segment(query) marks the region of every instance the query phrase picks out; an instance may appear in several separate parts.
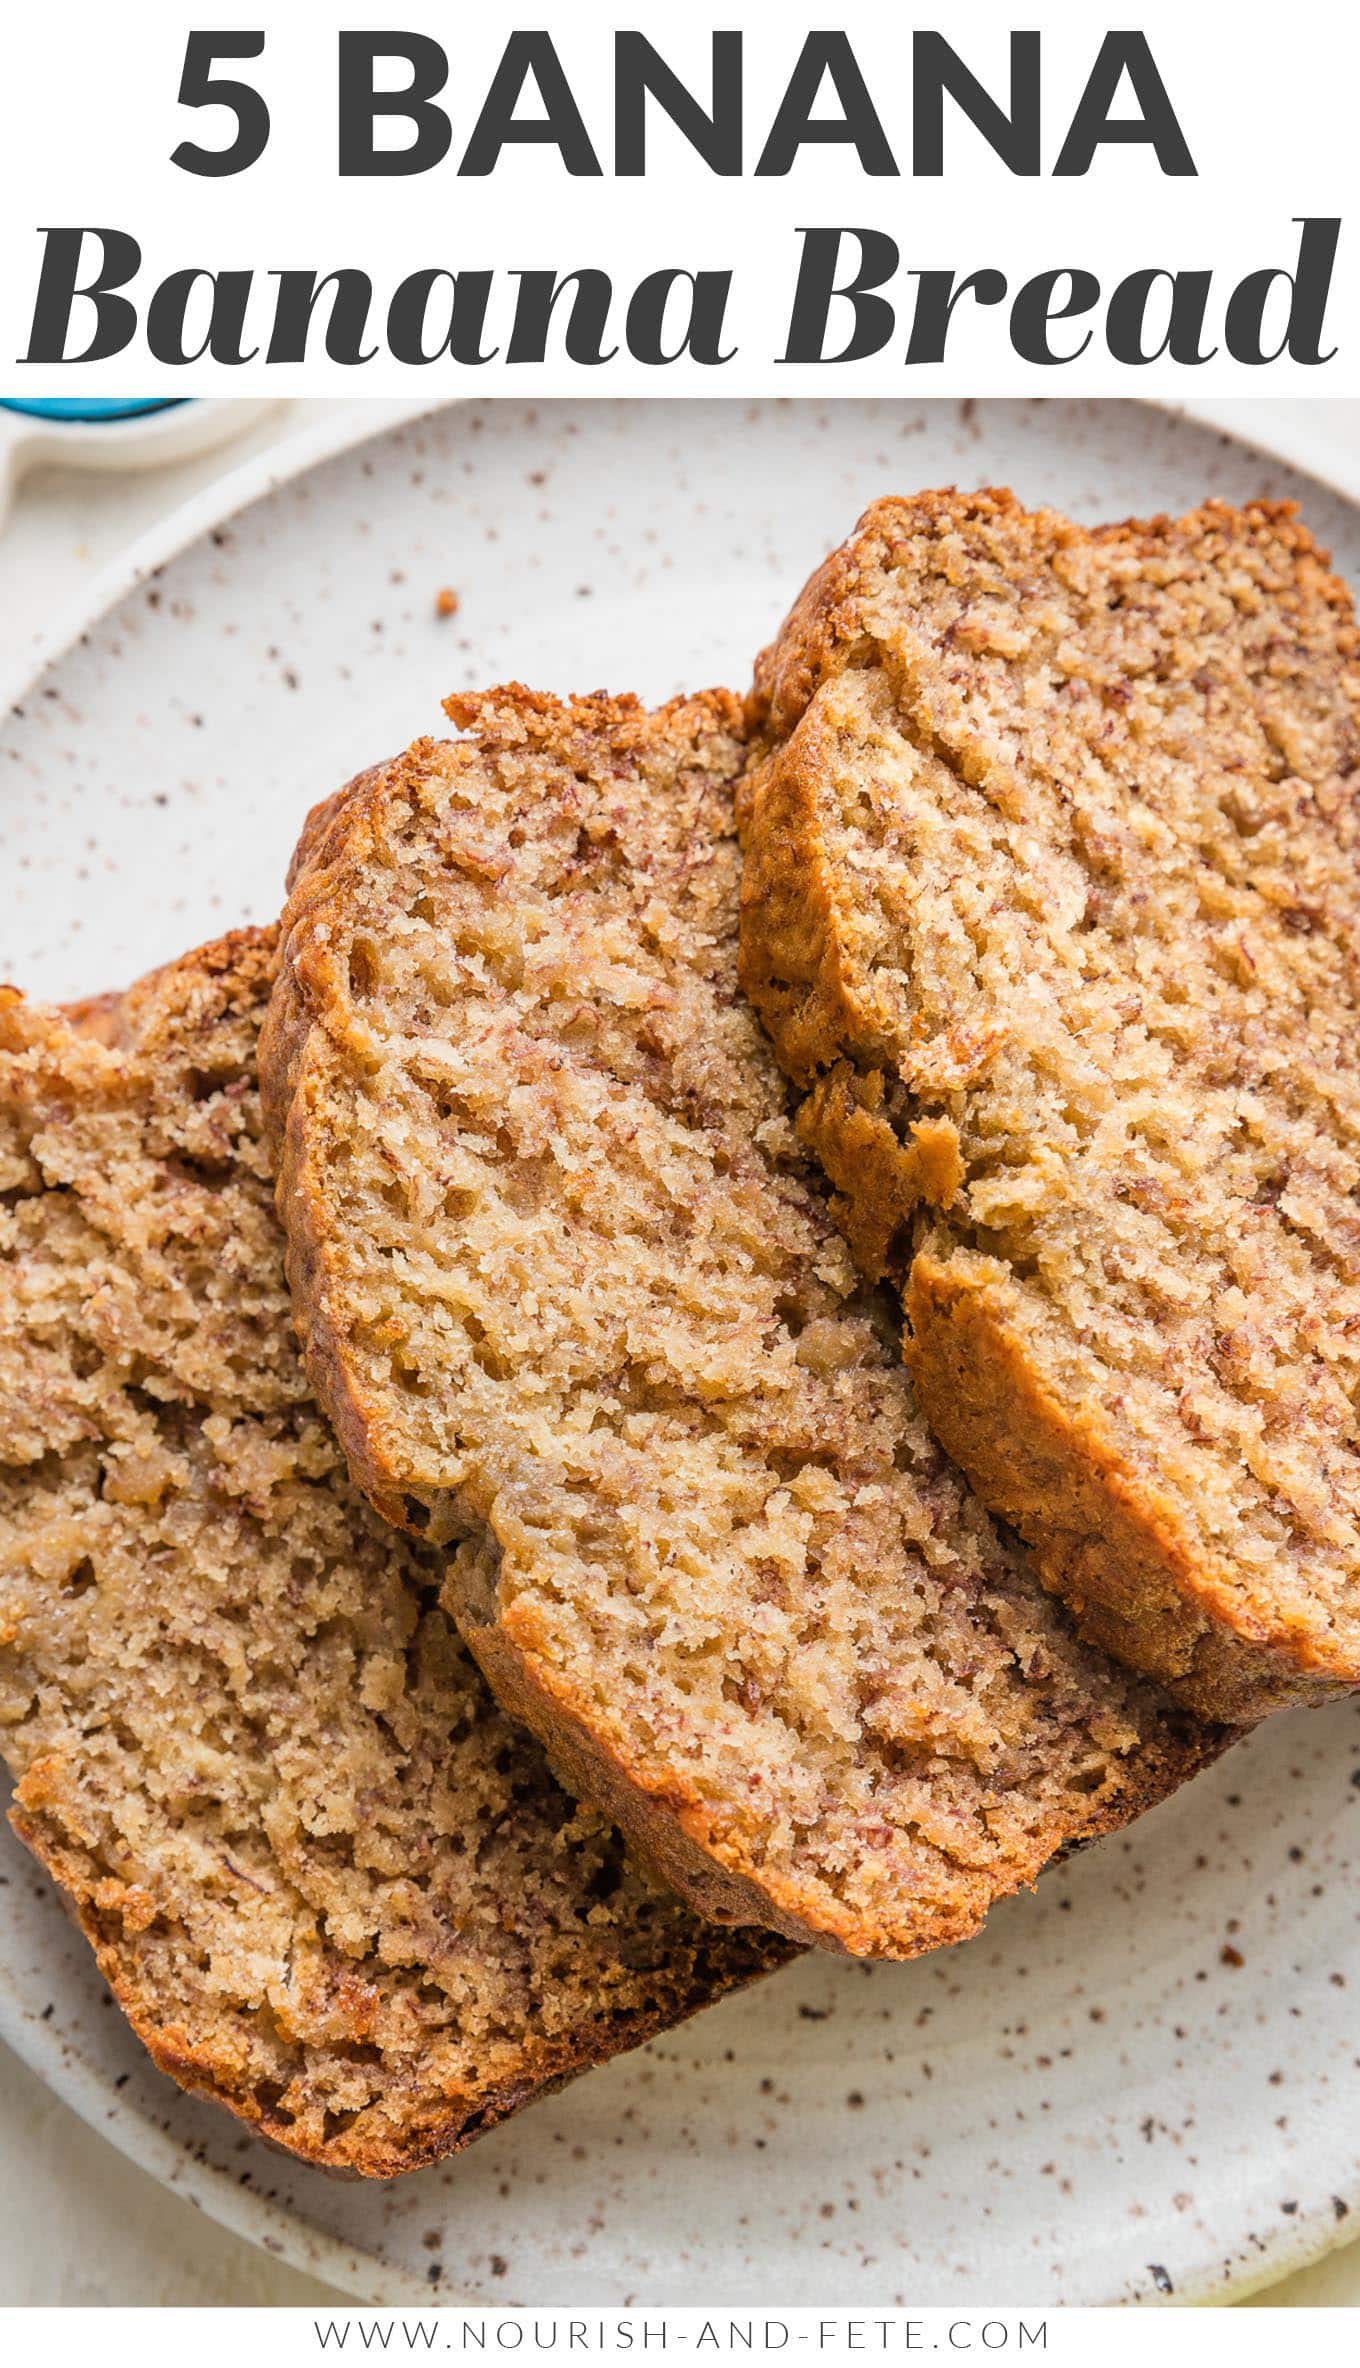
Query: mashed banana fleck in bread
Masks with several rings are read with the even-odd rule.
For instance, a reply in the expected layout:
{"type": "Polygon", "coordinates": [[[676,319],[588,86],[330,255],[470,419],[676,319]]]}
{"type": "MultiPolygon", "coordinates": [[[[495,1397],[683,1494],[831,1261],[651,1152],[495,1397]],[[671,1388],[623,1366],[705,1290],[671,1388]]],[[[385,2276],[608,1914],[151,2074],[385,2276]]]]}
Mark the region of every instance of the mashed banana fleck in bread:
{"type": "Polygon", "coordinates": [[[666,2025],[787,1953],[781,1944],[707,1929],[628,1867],[617,1836],[557,1790],[537,1748],[497,1710],[438,1601],[438,1569],[365,1507],[309,1394],[291,1334],[281,1240],[259,1125],[255,1051],[273,940],[242,933],[69,1020],[5,992],[0,1005],[0,1744],[17,1784],[11,1821],[67,1893],[114,1993],[159,2066],[296,2154],[327,2167],[383,2176],[436,2159],[561,2079],[666,2025]]]}
{"type": "Polygon", "coordinates": [[[1360,655],[1350,597],[1288,507],[1226,508],[1089,532],[1000,492],[880,502],[807,587],[757,674],[758,726],[766,753],[745,794],[743,977],[791,1077],[807,1091],[798,1127],[828,1169],[861,1267],[902,1282],[912,1368],[926,1414],[989,1504],[1019,1529],[1089,1635],[1173,1686],[1201,1713],[1239,1721],[1360,1682],[1360,1077],[1356,769],[1360,759],[1360,655]]]}
{"type": "Polygon", "coordinates": [[[513,687],[448,704],[471,740],[421,743],[320,812],[302,845],[261,1063],[271,1120],[284,1139],[280,1184],[296,1306],[313,1376],[361,1483],[389,1518],[469,1542],[451,1560],[447,1598],[503,1701],[537,1728],[568,1781],[627,1825],[675,1884],[707,1912],[862,1953],[905,1956],[974,1931],[994,1899],[1033,1878],[1056,1849],[1123,1821],[1189,1773],[1220,1739],[1083,1644],[941,1455],[916,1412],[880,1301],[861,1291],[785,1119],[783,1081],[735,982],[738,870],[732,786],[744,760],[737,703],[718,693],[647,714],[632,700],[556,702],[513,687]]]}

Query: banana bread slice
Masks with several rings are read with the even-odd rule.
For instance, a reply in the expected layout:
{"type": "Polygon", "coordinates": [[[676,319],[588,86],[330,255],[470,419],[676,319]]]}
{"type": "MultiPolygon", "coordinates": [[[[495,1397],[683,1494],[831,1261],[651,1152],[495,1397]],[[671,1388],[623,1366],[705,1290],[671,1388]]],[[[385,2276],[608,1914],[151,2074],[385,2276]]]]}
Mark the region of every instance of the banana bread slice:
{"type": "Polygon", "coordinates": [[[255,1052],[273,941],[242,933],[68,1019],[5,992],[0,1019],[0,1744],[16,1783],[12,1822],[65,1891],[128,2018],[160,2067],[305,2160],[380,2177],[437,2159],[560,2080],[665,2026],[789,1953],[783,1944],[706,1928],[628,1866],[618,1836],[558,1791],[535,1744],[498,1711],[438,1601],[439,1572],[426,1553],[378,1522],[346,1477],[336,1444],[309,1395],[291,1332],[282,1250],[259,1121],[255,1052]]]}
{"type": "Polygon", "coordinates": [[[716,693],[648,714],[630,699],[555,702],[515,687],[448,704],[472,740],[421,743],[320,812],[301,849],[261,1060],[267,1107],[285,1145],[279,1174],[294,1297],[312,1374],[360,1482],[383,1513],[434,1538],[467,1537],[449,1564],[448,1600],[498,1694],[542,1736],[566,1781],[628,1828],[672,1882],[707,1913],[864,1954],[907,1956],[974,1931],[994,1898],[1033,1878],[1055,1850],[1125,1819],[1184,1777],[1219,1740],[1082,1643],[944,1460],[916,1413],[881,1301],[861,1290],[786,1121],[784,1081],[735,983],[738,877],[732,786],[745,757],[736,702],[716,693]]]}
{"type": "Polygon", "coordinates": [[[992,1508],[1020,1531],[1089,1636],[1173,1687],[1202,1714],[1238,1721],[1360,1681],[1360,1050],[1360,909],[1355,782],[1360,753],[1360,654],[1350,597],[1288,506],[1223,507],[1090,532],[996,492],[882,501],[812,580],[758,670],[758,724],[766,751],[746,796],[742,976],[804,1101],[799,1131],[825,1163],[861,1267],[901,1281],[916,1388],[934,1428],[992,1508]]]}

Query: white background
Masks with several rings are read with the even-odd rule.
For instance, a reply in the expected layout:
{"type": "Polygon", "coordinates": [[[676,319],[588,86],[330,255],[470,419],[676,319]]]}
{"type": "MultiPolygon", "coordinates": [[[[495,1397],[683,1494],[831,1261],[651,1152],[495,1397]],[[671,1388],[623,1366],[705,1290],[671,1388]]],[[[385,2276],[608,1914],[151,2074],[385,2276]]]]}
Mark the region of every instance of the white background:
{"type": "Polygon", "coordinates": [[[519,11],[379,0],[358,9],[264,0],[140,0],[135,11],[70,0],[9,12],[0,80],[0,373],[13,393],[242,392],[381,394],[478,390],[712,392],[1332,394],[1360,393],[1360,228],[1345,221],[1356,181],[1354,114],[1360,34],[1356,11],[1329,4],[1145,0],[1106,12],[1086,0],[909,10],[893,4],[828,11],[752,5],[680,10],[645,0],[617,12],[591,0],[519,11]],[[109,224],[132,232],[145,251],[138,297],[176,267],[256,268],[259,336],[268,341],[268,268],[362,266],[382,292],[414,268],[606,267],[623,289],[660,266],[735,270],[730,323],[741,351],[725,369],[648,369],[620,357],[595,371],[552,360],[542,370],[405,368],[382,356],[349,372],[319,356],[302,368],[200,364],[189,372],[149,364],[142,351],[87,370],[22,370],[44,224],[109,224]],[[1003,312],[961,303],[944,367],[904,372],[901,337],[879,358],[821,371],[778,367],[803,224],[873,224],[898,239],[904,304],[910,268],[1003,269],[1014,283],[1037,270],[1082,265],[1108,285],[1134,266],[1211,267],[1224,291],[1245,272],[1291,260],[1300,214],[1344,220],[1329,328],[1340,352],[1327,367],[1209,365],[1120,370],[1094,340],[1085,357],[1059,370],[1024,365],[1011,354],[1003,312]],[[341,181],[336,174],[335,31],[338,26],[425,30],[449,51],[453,144],[445,164],[418,178],[341,181]],[[713,26],[745,29],[746,177],[718,180],[654,109],[646,180],[612,179],[612,33],[618,23],[646,31],[691,90],[706,93],[713,26]],[[947,101],[944,179],[910,178],[910,36],[913,24],[938,27],[988,88],[1005,98],[1010,27],[1043,30],[1044,178],[1016,180],[947,101]],[[846,147],[806,148],[787,179],[754,180],[753,167],[805,33],[831,19],[850,33],[903,178],[868,179],[846,147]],[[1164,178],[1146,147],[1106,147],[1082,180],[1048,177],[1105,28],[1131,25],[1146,32],[1199,170],[1196,180],[1164,178]],[[509,29],[549,28],[604,169],[601,179],[569,178],[554,148],[510,148],[490,179],[459,178],[456,168],[509,29]],[[217,146],[229,127],[218,111],[184,112],[175,104],[188,25],[264,27],[265,57],[224,71],[256,80],[272,107],[273,137],[260,163],[232,180],[196,179],[168,161],[182,137],[217,146]]]}

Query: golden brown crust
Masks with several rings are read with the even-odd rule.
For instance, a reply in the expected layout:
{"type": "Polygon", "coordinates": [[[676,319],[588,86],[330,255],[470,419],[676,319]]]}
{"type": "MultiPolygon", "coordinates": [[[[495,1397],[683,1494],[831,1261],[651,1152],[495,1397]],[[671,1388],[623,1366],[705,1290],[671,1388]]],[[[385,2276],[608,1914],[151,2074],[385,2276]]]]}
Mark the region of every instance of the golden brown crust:
{"type": "MultiPolygon", "coordinates": [[[[319,2141],[300,2133],[295,2119],[253,2085],[249,2055],[224,2029],[216,2044],[181,2023],[161,2019],[138,1977],[136,1955],[110,1911],[84,1850],[64,1845],[41,1811],[40,1786],[32,1783],[20,1788],[8,1817],[12,1829],[51,1878],[91,1948],[101,1975],[138,2040],[160,2071],[188,2093],[203,2096],[279,2150],[338,2177],[385,2180],[428,2167],[456,2153],[525,2106],[542,2100],[585,2072],[673,2028],[727,1992],[778,1968],[792,1953],[772,1937],[763,1947],[747,1934],[743,1959],[722,1960],[722,1938],[698,1946],[688,1967],[677,1953],[675,1981],[669,1995],[658,1994],[645,2009],[611,2014],[608,2022],[588,2017],[550,2043],[525,2037],[518,2072],[489,2082],[470,2080],[464,2097],[430,2096],[384,2130],[377,2115],[319,2141]]],[[[363,2027],[356,2021],[354,2044],[364,2044],[363,2027]]]]}
{"type": "MultiPolygon", "coordinates": [[[[1177,681],[1195,662],[1155,644],[1157,597],[1206,554],[1202,632],[1250,635],[1266,789],[1252,786],[1253,745],[1222,730],[1212,703],[1201,739],[1206,773],[1216,767],[1252,831],[1293,788],[1303,810],[1297,886],[1267,873],[1268,830],[1223,891],[1211,877],[1203,894],[1249,920],[1216,957],[1253,976],[1252,897],[1264,932],[1331,928],[1318,879],[1332,830],[1347,829],[1360,707],[1352,599],[1287,502],[1234,510],[1214,501],[1180,521],[1161,517],[1088,531],[1046,512],[1029,517],[1009,490],[945,491],[877,502],[812,578],[757,667],[751,710],[762,757],[743,788],[743,978],[789,1075],[806,1092],[798,1127],[838,1190],[837,1213],[863,1272],[902,1280],[917,1388],[934,1428],[985,1498],[1033,1544],[1046,1582],[1072,1604],[1089,1636],[1166,1682],[1201,1715],[1245,1721],[1288,1703],[1322,1701],[1360,1681],[1356,1622],[1331,1599],[1308,1612],[1295,1590],[1269,1610],[1265,1582],[1205,1545],[1179,1496],[1116,1443],[1109,1417],[1058,1385],[1056,1355],[1042,1363],[1003,1287],[1018,1220],[990,1259],[988,1230],[969,1217],[979,1137],[968,1133],[1011,1029],[1004,997],[978,1024],[931,1025],[912,968],[916,907],[876,905],[865,883],[874,848],[900,862],[936,772],[956,836],[956,925],[982,936],[991,928],[982,846],[1015,825],[1018,881],[1043,852],[1035,785],[1048,758],[1040,732],[1056,699],[1040,668],[1020,719],[1000,706],[1007,665],[1047,631],[1060,690],[1098,689],[1113,720],[1097,748],[1102,766],[1117,765],[1120,718],[1145,681],[1177,681]],[[1112,610],[1129,603],[1128,683],[1085,656],[1075,626],[1047,623],[1055,588],[1086,584],[1109,561],[1112,610]],[[827,789],[850,766],[858,728],[870,820],[846,822],[827,789]],[[916,567],[939,569],[945,632],[911,608],[916,567]],[[913,1129],[949,1128],[963,1155],[922,1164],[913,1129]],[[915,767],[914,806],[881,788],[890,761],[915,767]],[[883,694],[854,708],[835,687],[873,681],[883,694]],[[1033,550],[1033,580],[1011,601],[1007,579],[1033,550]],[[989,699],[1003,720],[988,737],[989,699]],[[1275,641],[1254,620],[1275,615],[1275,641]]],[[[1096,926],[1140,859],[1102,815],[1099,772],[1075,846],[1087,867],[1096,926]]],[[[1011,1064],[987,1156],[1004,1157],[1023,1123],[1011,1064]]],[[[1182,1225],[1190,1203],[1133,1174],[1129,1189],[1182,1225]]],[[[1058,1193],[1056,1158],[1035,1149],[1030,1194],[1058,1193]]],[[[1257,1316],[1223,1350],[1260,1363],[1257,1316]]],[[[1348,1218],[1329,1212],[1327,1253],[1343,1265],[1348,1218]]],[[[1188,686],[1210,703],[1219,695],[1211,658],[1188,686]]],[[[1298,1238],[1324,1222],[1311,1184],[1298,1238]]],[[[1243,1220],[1267,1226],[1271,1181],[1243,1220]]],[[[1144,984],[1135,973],[1116,1021],[1138,1008],[1144,984]]],[[[1349,1118],[1350,1082],[1336,1081],[1336,1112],[1349,1118]]]]}
{"type": "Polygon", "coordinates": [[[804,585],[773,642],[758,655],[749,712],[757,745],[777,745],[794,729],[826,675],[873,654],[860,605],[864,584],[872,569],[887,564],[894,540],[918,520],[925,524],[958,516],[980,522],[1020,515],[1021,506],[1010,489],[992,487],[962,498],[953,488],[879,500],[863,513],[852,535],[823,561],[804,585]]]}
{"type": "Polygon", "coordinates": [[[985,1501],[1031,1543],[1046,1583],[1065,1600],[1089,1640],[1156,1677],[1193,1702],[1201,1715],[1244,1726],[1272,1710],[1303,1706],[1350,1690],[1305,1634],[1286,1643],[1226,1625],[1245,1616],[1232,1608],[1230,1574],[1205,1566],[1179,1523],[1173,1503],[1132,1473],[1094,1416],[1074,1413],[1045,1388],[1007,1311],[1004,1279],[986,1273],[984,1261],[956,1256],[944,1263],[923,1251],[912,1260],[904,1291],[905,1351],[924,1410],[946,1450],[969,1472],[985,1501]]]}
{"type": "Polygon", "coordinates": [[[1215,497],[1180,518],[1163,512],[1086,528],[1050,510],[1029,514],[1010,487],[986,487],[971,493],[948,487],[876,501],[864,512],[851,536],[809,577],[776,637],[758,656],[748,714],[758,742],[773,745],[790,734],[826,675],[865,657],[869,645],[861,603],[865,581],[873,570],[890,562],[894,545],[920,530],[1033,521],[1037,534],[1059,548],[1131,542],[1149,556],[1160,557],[1168,541],[1186,544],[1215,529],[1233,530],[1244,521],[1272,530],[1298,565],[1301,595],[1334,609],[1345,655],[1356,654],[1353,594],[1304,524],[1295,501],[1260,499],[1239,510],[1215,497]]]}
{"type": "Polygon", "coordinates": [[[285,1223],[286,1265],[292,1302],[310,1381],[331,1422],[352,1475],[380,1515],[396,1527],[421,1534],[429,1527],[426,1513],[409,1499],[396,1472],[377,1447],[376,1407],[357,1384],[345,1339],[330,1320],[341,1296],[330,1284],[325,1202],[308,1151],[316,1136],[317,1078],[308,1072],[307,1051],[314,1007],[341,1013],[349,997],[331,953],[326,930],[308,928],[309,912],[323,909],[330,862],[341,850],[368,848],[364,813],[381,794],[388,768],[368,767],[310,810],[289,864],[285,948],[260,1033],[259,1070],[263,1116],[274,1141],[278,1167],[277,1202],[285,1223]]]}
{"type": "Polygon", "coordinates": [[[810,1916],[800,1886],[762,1869],[727,1817],[717,1818],[696,1788],[677,1782],[653,1790],[602,1740],[588,1704],[556,1680],[535,1647],[533,1623],[523,1615],[497,1620],[483,1581],[465,1582],[460,1554],[452,1562],[445,1592],[466,1640],[501,1704],[539,1737],[562,1784],[625,1828],[638,1859],[715,1925],[762,1925],[800,1946],[855,1956],[904,1961],[972,1939],[997,1900],[1032,1886],[1063,1850],[1092,1842],[1130,1822],[1213,1762],[1237,1736],[1234,1725],[1186,1727],[1143,1753],[1124,1788],[1078,1826],[1067,1816],[1036,1822],[1027,1852],[1015,1856],[1005,1872],[963,1887],[947,1907],[920,1908],[901,1920],[818,1909],[810,1916]]]}
{"type": "MultiPolygon", "coordinates": [[[[718,1926],[762,1926],[804,1946],[835,1945],[827,1929],[781,1907],[771,1890],[738,1862],[729,1838],[717,1828],[697,1791],[674,1782],[666,1792],[649,1792],[622,1758],[603,1741],[585,1703],[571,1693],[537,1651],[532,1615],[521,1605],[498,1617],[494,1583],[488,1583],[487,1554],[463,1549],[452,1557],[444,1591],[465,1639],[502,1706],[541,1739],[559,1782],[628,1830],[635,1854],[704,1916],[718,1926]]],[[[852,1930],[847,1949],[858,1940],[861,1954],[872,1937],[852,1930]]]]}
{"type": "MultiPolygon", "coordinates": [[[[298,862],[261,1060],[289,1242],[289,1277],[310,1375],[361,1486],[386,1518],[435,1538],[472,1534],[450,1563],[444,1595],[499,1697],[540,1736],[568,1785],[622,1823],[647,1859],[702,1913],[856,1953],[906,1957],[968,1936],[995,1899],[1034,1879],[1057,1849],[1118,1824],[1211,1758],[1225,1740],[1087,1653],[943,1466],[795,1153],[773,1067],[731,986],[737,886],[730,786],[741,760],[736,703],[719,694],[647,715],[631,700],[554,701],[513,686],[448,708],[475,741],[420,744],[312,819],[298,862]],[[638,1649],[620,1652],[616,1632],[634,1620],[638,1649]]],[[[947,1200],[958,1160],[950,1128],[925,1124],[910,1147],[918,1188],[947,1200]]]]}

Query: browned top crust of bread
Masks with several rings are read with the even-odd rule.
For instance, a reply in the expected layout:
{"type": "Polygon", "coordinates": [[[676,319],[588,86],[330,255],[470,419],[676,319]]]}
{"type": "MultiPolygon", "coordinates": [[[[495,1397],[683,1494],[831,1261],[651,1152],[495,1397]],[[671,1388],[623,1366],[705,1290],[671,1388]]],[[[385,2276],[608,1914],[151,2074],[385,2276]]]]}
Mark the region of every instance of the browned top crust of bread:
{"type": "Polygon", "coordinates": [[[627,1865],[618,1837],[557,1790],[536,1746],[497,1710],[438,1601],[438,1574],[424,1553],[377,1521],[347,1479],[334,1440],[311,1400],[291,1334],[283,1254],[259,1123],[254,1050],[272,962],[272,938],[244,933],[202,950],[78,1020],[5,994],[0,1020],[0,1744],[17,1784],[11,1821],[65,1890],[126,2015],[160,2067],[297,2155],[333,2169],[382,2177],[434,2160],[573,2073],[638,2041],[788,1953],[782,1944],[705,1928],[627,1865]]]}
{"type": "Polygon", "coordinates": [[[1360,753],[1360,654],[1350,597],[1288,506],[1223,507],[1089,532],[1000,492],[881,501],[811,581],[757,672],[757,724],[766,753],[746,790],[742,976],[804,1101],[798,1129],[824,1161],[861,1267],[902,1282],[913,1371],[929,1419],[990,1505],[1020,1530],[1088,1633],[1210,1715],[1243,1721],[1286,1702],[1317,1700],[1360,1681],[1360,1209],[1360,1094],[1356,768],[1360,753]]]}
{"type": "Polygon", "coordinates": [[[447,1599],[503,1700],[540,1732],[569,1783],[605,1806],[704,1911],[861,1953],[907,1956],[974,1931],[994,1898],[1033,1878],[1057,1848],[1122,1821],[1188,1773],[1219,1741],[1083,1645],[948,1466],[916,1413],[880,1300],[862,1292],[787,1125],[782,1079],[735,982],[738,870],[731,787],[745,757],[736,702],[716,692],[648,715],[631,699],[547,700],[514,686],[448,705],[472,740],[420,743],[319,818],[302,851],[261,1062],[272,1121],[285,1138],[280,1183],[294,1295],[312,1374],[361,1483],[390,1518],[470,1541],[452,1558],[447,1599]]]}

